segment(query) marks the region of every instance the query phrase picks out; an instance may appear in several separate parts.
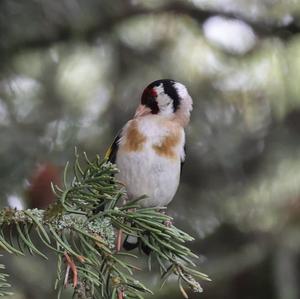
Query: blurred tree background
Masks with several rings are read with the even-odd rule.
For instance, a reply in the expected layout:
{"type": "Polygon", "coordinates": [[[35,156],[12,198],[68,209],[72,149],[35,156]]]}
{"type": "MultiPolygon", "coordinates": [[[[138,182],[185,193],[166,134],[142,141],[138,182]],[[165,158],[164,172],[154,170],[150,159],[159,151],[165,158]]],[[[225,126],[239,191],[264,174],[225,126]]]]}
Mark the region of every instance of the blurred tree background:
{"type": "MultiPolygon", "coordinates": [[[[300,0],[192,0],[188,1],[104,0],[19,1],[15,0],[1,0],[0,5],[0,193],[1,206],[26,207],[44,207],[53,200],[48,186],[50,181],[59,182],[62,167],[66,161],[73,159],[74,145],[91,156],[98,154],[103,155],[121,126],[133,115],[143,89],[151,81],[161,78],[172,78],[186,85],[195,102],[191,124],[187,131],[187,157],[179,190],[168,210],[178,226],[195,236],[197,241],[191,244],[194,251],[201,255],[200,270],[210,275],[214,282],[203,284],[204,292],[199,298],[264,299],[300,299],[300,95],[300,0]]],[[[55,257],[45,262],[36,257],[20,258],[5,256],[15,294],[12,298],[54,298],[55,257]]],[[[156,293],[155,298],[182,298],[176,286],[171,284],[156,293]]],[[[142,275],[154,288],[159,289],[159,276],[152,273],[142,275]]]]}

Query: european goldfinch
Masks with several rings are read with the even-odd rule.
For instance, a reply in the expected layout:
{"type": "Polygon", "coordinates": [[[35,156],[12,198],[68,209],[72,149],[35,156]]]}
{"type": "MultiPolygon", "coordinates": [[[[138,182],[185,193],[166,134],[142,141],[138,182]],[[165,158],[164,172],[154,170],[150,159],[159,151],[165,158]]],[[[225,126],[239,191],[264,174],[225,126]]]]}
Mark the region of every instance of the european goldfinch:
{"type": "MultiPolygon", "coordinates": [[[[142,93],[141,102],[136,111],[133,119],[129,120],[121,130],[108,151],[106,157],[110,162],[115,163],[119,171],[116,178],[125,184],[129,200],[134,199],[146,194],[146,197],[139,202],[142,207],[164,207],[168,205],[173,198],[177,190],[180,178],[181,166],[185,158],[185,134],[184,129],[189,122],[192,109],[192,99],[184,85],[178,82],[167,79],[162,79],[153,82],[146,87],[142,93]]],[[[124,243],[125,249],[130,249],[136,247],[136,242],[127,238],[124,243]]]]}

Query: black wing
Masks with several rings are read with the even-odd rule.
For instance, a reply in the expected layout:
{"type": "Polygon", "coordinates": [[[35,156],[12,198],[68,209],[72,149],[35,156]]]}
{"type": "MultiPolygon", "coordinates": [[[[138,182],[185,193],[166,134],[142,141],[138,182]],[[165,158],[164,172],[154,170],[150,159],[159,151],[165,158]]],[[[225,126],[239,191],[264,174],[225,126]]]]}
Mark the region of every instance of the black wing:
{"type": "MultiPolygon", "coordinates": [[[[121,136],[120,132],[115,138],[113,142],[106,152],[105,157],[108,161],[114,164],[115,164],[119,145],[118,145],[120,138],[120,134],[121,136]]],[[[93,211],[93,213],[96,214],[104,210],[105,205],[105,201],[102,201],[93,211]]]]}
{"type": "Polygon", "coordinates": [[[181,159],[181,171],[182,173],[183,166],[185,162],[186,148],[186,144],[184,144],[184,149],[183,147],[184,154],[184,158],[181,159]]]}
{"type": "Polygon", "coordinates": [[[119,141],[121,137],[121,133],[119,132],[117,136],[115,138],[113,142],[107,151],[105,155],[105,159],[106,159],[110,162],[114,164],[116,163],[116,158],[119,146],[119,141]]]}

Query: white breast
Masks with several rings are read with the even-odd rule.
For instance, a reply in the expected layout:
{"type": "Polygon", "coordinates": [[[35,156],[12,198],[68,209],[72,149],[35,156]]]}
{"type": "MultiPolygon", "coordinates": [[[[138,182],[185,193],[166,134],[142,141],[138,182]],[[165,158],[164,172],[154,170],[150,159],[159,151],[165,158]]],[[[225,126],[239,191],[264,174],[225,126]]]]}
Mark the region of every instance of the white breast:
{"type": "Polygon", "coordinates": [[[127,134],[129,130],[130,122],[125,126],[122,132],[122,136],[120,140],[116,163],[120,171],[116,177],[126,185],[129,199],[133,199],[146,194],[147,198],[140,201],[141,205],[145,207],[166,206],[173,198],[178,187],[180,176],[181,162],[184,158],[184,132],[182,128],[176,124],[175,125],[170,122],[159,122],[155,116],[148,116],[135,119],[139,131],[145,138],[141,148],[136,147],[131,151],[126,144],[126,138],[130,138],[127,134]],[[171,144],[173,154],[171,158],[154,149],[161,146],[168,136],[175,133],[178,135],[178,142],[174,145],[171,144]]]}

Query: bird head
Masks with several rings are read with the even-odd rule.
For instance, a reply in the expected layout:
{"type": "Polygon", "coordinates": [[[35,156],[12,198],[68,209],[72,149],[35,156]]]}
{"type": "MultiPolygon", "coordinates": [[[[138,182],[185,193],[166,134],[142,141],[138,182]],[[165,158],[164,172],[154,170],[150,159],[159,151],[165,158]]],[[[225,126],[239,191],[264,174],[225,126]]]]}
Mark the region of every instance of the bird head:
{"type": "Polygon", "coordinates": [[[173,80],[167,79],[161,79],[153,82],[148,85],[144,90],[141,99],[141,103],[136,112],[135,117],[140,117],[151,114],[158,115],[165,118],[177,121],[183,126],[187,125],[190,118],[190,114],[192,110],[192,100],[185,86],[182,84],[173,80]]]}

